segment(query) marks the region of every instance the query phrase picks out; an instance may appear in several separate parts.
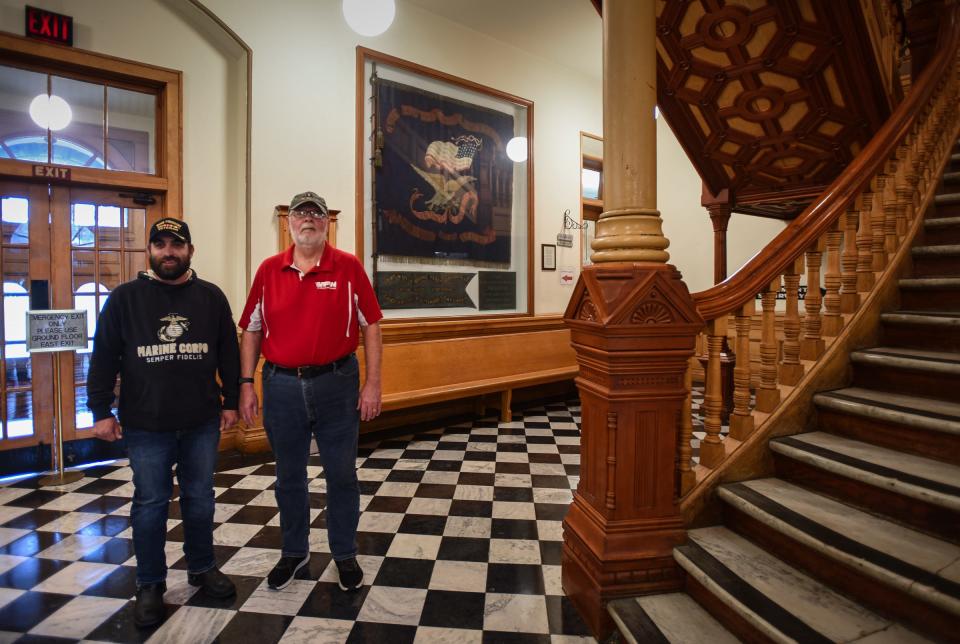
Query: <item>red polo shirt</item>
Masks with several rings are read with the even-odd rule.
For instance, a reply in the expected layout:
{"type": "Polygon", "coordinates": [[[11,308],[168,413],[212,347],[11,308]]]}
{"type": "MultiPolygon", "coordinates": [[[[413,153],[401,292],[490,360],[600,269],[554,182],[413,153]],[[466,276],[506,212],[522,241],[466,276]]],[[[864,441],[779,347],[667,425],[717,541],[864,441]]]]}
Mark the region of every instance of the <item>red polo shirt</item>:
{"type": "Polygon", "coordinates": [[[318,265],[303,273],[293,265],[293,247],[264,260],[258,269],[239,323],[240,328],[250,331],[263,331],[261,349],[266,360],[283,367],[294,367],[326,364],[356,351],[361,328],[379,321],[383,316],[371,285],[362,265],[355,256],[326,244],[318,265]]]}

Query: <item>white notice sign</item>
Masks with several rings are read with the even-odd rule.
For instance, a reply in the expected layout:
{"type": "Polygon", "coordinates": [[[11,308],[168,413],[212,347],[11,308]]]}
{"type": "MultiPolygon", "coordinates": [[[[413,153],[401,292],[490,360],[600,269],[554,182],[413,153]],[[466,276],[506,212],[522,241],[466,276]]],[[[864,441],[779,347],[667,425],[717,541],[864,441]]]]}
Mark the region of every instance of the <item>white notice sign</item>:
{"type": "Polygon", "coordinates": [[[86,349],[88,340],[87,333],[87,310],[34,310],[26,312],[27,322],[27,349],[31,352],[50,352],[81,349],[86,349]]]}

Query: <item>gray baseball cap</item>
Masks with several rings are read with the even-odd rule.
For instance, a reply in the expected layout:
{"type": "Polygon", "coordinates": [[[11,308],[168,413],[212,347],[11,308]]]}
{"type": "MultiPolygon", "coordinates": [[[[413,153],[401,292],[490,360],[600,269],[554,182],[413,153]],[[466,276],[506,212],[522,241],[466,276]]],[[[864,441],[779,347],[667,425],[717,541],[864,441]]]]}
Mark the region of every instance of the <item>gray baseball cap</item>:
{"type": "Polygon", "coordinates": [[[328,209],[324,198],[311,191],[308,191],[297,194],[292,199],[289,208],[292,211],[308,203],[311,203],[315,205],[321,210],[324,215],[328,215],[328,209]]]}

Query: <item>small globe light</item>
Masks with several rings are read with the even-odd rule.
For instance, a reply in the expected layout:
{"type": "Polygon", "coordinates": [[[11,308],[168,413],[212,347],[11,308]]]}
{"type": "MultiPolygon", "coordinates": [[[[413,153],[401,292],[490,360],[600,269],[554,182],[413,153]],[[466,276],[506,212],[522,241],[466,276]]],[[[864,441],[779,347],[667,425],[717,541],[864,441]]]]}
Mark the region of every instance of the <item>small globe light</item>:
{"type": "Polygon", "coordinates": [[[72,110],[67,102],[61,96],[41,94],[35,97],[31,102],[29,108],[29,113],[32,119],[39,127],[53,131],[61,130],[68,126],[72,119],[72,110]]]}
{"type": "Polygon", "coordinates": [[[388,29],[394,20],[396,12],[395,0],[343,0],[342,11],[347,24],[359,35],[371,37],[380,35],[388,29]]]}
{"type": "Polygon", "coordinates": [[[527,137],[514,137],[506,144],[506,155],[513,161],[519,163],[527,160],[528,148],[527,137]]]}

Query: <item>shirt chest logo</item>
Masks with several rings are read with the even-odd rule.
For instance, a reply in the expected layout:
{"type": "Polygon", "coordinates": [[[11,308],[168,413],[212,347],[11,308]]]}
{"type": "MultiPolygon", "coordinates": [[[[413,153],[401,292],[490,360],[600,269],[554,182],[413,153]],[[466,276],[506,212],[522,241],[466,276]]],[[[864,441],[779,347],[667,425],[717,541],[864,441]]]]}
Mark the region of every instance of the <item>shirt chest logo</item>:
{"type": "Polygon", "coordinates": [[[315,282],[315,287],[319,290],[336,290],[337,286],[337,283],[334,279],[329,281],[319,281],[315,282]]]}

